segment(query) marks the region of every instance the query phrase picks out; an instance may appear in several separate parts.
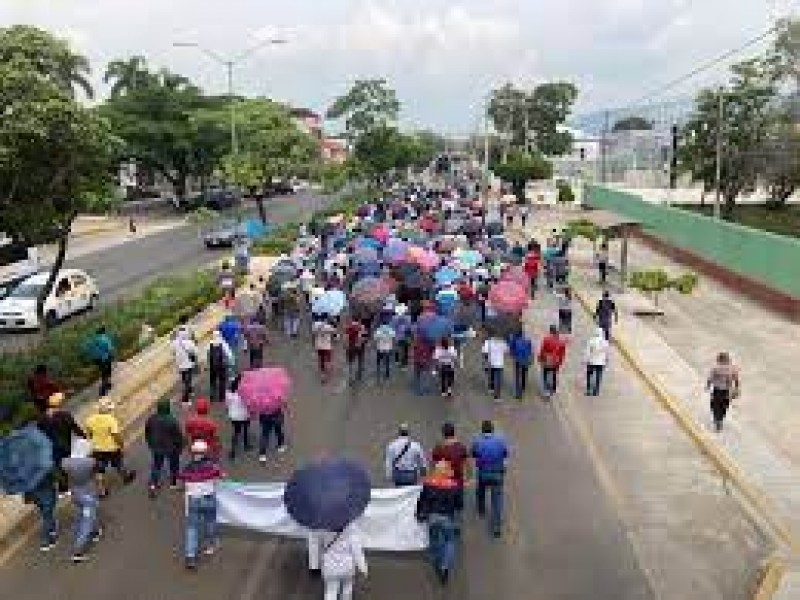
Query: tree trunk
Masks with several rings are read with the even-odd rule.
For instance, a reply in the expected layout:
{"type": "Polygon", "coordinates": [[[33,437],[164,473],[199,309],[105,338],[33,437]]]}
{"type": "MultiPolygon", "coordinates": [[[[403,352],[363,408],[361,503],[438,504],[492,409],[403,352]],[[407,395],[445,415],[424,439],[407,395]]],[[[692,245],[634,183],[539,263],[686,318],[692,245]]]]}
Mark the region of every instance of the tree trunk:
{"type": "Polygon", "coordinates": [[[44,314],[45,302],[52,290],[57,276],[61,269],[65,260],[72,223],[77,215],[77,213],[73,213],[68,218],[62,229],[58,242],[58,249],[55,260],[44,286],[37,297],[36,309],[36,313],[43,332],[47,333],[47,326],[44,314]]]}
{"type": "Polygon", "coordinates": [[[264,203],[264,194],[262,193],[255,194],[255,199],[258,211],[259,217],[262,223],[266,225],[267,223],[266,213],[264,203]]]}
{"type": "Polygon", "coordinates": [[[721,212],[723,219],[728,221],[732,220],[733,215],[736,204],[736,195],[729,194],[724,196],[724,201],[721,208],[721,212]]]}

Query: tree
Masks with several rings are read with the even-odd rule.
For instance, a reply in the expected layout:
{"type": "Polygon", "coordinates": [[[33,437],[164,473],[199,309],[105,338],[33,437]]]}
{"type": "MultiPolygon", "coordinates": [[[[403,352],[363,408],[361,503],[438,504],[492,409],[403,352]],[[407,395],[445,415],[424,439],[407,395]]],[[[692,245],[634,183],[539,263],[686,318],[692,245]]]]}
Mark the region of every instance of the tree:
{"type": "Polygon", "coordinates": [[[58,252],[45,285],[38,295],[37,313],[44,324],[44,303],[64,262],[72,223],[79,213],[112,201],[114,195],[109,192],[118,142],[106,121],[95,111],[78,104],[62,69],[42,67],[53,63],[53,56],[59,56],[64,64],[82,65],[80,57],[64,58],[64,42],[40,32],[25,39],[35,40],[36,59],[29,58],[33,53],[9,51],[8,44],[18,44],[20,37],[0,35],[0,55],[11,58],[0,62],[0,113],[6,117],[0,121],[0,230],[16,240],[31,244],[55,237],[58,242],[58,252]]]}
{"type": "Polygon", "coordinates": [[[631,288],[636,289],[650,295],[655,306],[658,307],[658,301],[661,293],[670,289],[675,290],[682,294],[691,294],[699,283],[698,276],[694,273],[685,273],[675,278],[671,278],[668,273],[661,269],[651,269],[632,272],[629,278],[629,284],[631,288]]]}
{"type": "Polygon", "coordinates": [[[492,168],[493,172],[503,180],[511,183],[513,191],[520,203],[526,202],[525,193],[525,188],[528,181],[548,179],[552,176],[552,164],[539,153],[525,153],[518,151],[512,151],[506,161],[495,164],[492,168]]]}
{"type": "Polygon", "coordinates": [[[389,87],[385,79],[370,79],[366,80],[357,80],[346,94],[337,98],[326,113],[326,118],[336,120],[344,118],[346,134],[351,143],[355,143],[358,138],[367,132],[379,127],[383,127],[391,125],[397,121],[400,109],[400,104],[395,91],[389,87]]]}
{"type": "Polygon", "coordinates": [[[653,129],[653,123],[643,117],[635,116],[619,119],[613,126],[612,129],[613,132],[636,131],[648,131],[653,129]]]}
{"type": "Polygon", "coordinates": [[[761,60],[756,59],[737,64],[732,68],[733,78],[729,88],[723,91],[711,89],[702,90],[697,96],[695,111],[684,127],[682,133],[682,143],[679,149],[679,169],[690,174],[693,181],[702,182],[705,192],[716,190],[717,145],[718,133],[722,141],[720,192],[724,200],[723,216],[730,218],[738,195],[755,190],[758,180],[758,161],[752,159],[768,137],[778,118],[773,101],[776,93],[774,83],[761,60]],[[722,118],[720,119],[720,94],[722,94],[722,118]]]}
{"type": "Polygon", "coordinates": [[[800,90],[800,19],[794,18],[786,18],[779,22],[777,28],[777,34],[774,44],[765,57],[765,64],[774,81],[779,82],[790,79],[796,91],[800,90]]]}
{"type": "Polygon", "coordinates": [[[25,25],[16,25],[0,30],[0,64],[8,63],[16,58],[26,61],[29,69],[45,78],[71,97],[75,96],[76,88],[81,89],[88,98],[93,97],[93,90],[88,80],[90,65],[86,58],[73,52],[67,42],[33,26],[25,25]]]}
{"type": "Polygon", "coordinates": [[[405,168],[409,165],[406,142],[400,132],[394,127],[383,125],[374,128],[362,134],[355,143],[354,156],[364,173],[373,178],[378,185],[394,170],[398,168],[405,168]]]}
{"type": "Polygon", "coordinates": [[[776,126],[759,149],[757,158],[759,174],[768,194],[767,206],[771,208],[782,208],[786,206],[787,201],[800,186],[800,132],[788,119],[776,126]]]}
{"type": "Polygon", "coordinates": [[[110,91],[111,97],[116,97],[124,94],[132,90],[147,86],[152,83],[153,74],[147,69],[146,60],[143,56],[134,56],[126,59],[118,59],[110,62],[107,66],[104,76],[104,82],[113,84],[110,91]]]}

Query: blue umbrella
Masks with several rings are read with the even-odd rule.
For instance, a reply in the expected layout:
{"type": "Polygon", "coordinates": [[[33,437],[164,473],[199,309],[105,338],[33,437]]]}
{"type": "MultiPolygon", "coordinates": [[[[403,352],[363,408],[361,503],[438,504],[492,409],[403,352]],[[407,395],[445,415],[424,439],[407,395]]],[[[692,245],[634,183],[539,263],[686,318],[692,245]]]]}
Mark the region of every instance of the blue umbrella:
{"type": "Polygon", "coordinates": [[[494,250],[500,250],[504,252],[508,250],[508,242],[504,238],[495,236],[490,238],[488,242],[490,248],[494,250]]]}
{"type": "Polygon", "coordinates": [[[354,253],[355,262],[359,264],[376,261],[378,260],[378,252],[376,249],[369,247],[359,247],[354,253]]]}
{"type": "Polygon", "coordinates": [[[242,232],[248,237],[252,239],[258,239],[268,234],[275,227],[271,224],[265,224],[259,219],[249,218],[242,224],[242,232]]]}
{"type": "Polygon", "coordinates": [[[443,266],[436,271],[434,277],[437,286],[444,286],[452,283],[457,280],[460,276],[459,272],[448,266],[443,266]]]}
{"type": "Polygon", "coordinates": [[[379,277],[381,274],[381,266],[379,262],[375,260],[375,261],[364,262],[357,265],[357,277],[360,279],[366,277],[379,277]]]}
{"type": "Polygon", "coordinates": [[[344,294],[341,290],[335,289],[327,291],[318,298],[312,304],[312,313],[322,315],[340,315],[346,304],[346,299],[344,294]]]}
{"type": "Polygon", "coordinates": [[[454,324],[451,318],[435,314],[421,316],[417,323],[417,331],[427,342],[434,343],[453,334],[454,324]]]}
{"type": "Polygon", "coordinates": [[[284,493],[284,502],[291,517],[301,525],[315,530],[340,531],[363,514],[370,500],[371,494],[371,485],[369,476],[365,469],[351,460],[340,458],[331,458],[310,464],[294,472],[286,486],[284,493]]]}
{"type": "Polygon", "coordinates": [[[453,289],[444,289],[436,294],[435,299],[439,313],[444,316],[451,316],[454,312],[459,302],[459,297],[458,292],[453,289]]]}
{"type": "Polygon", "coordinates": [[[48,437],[34,425],[29,425],[23,428],[13,431],[0,439],[0,488],[9,494],[21,494],[33,490],[53,469],[52,445],[48,437]]]}
{"type": "Polygon", "coordinates": [[[376,250],[381,247],[381,243],[377,240],[373,238],[369,237],[363,237],[358,240],[357,244],[359,248],[371,248],[376,250]]]}

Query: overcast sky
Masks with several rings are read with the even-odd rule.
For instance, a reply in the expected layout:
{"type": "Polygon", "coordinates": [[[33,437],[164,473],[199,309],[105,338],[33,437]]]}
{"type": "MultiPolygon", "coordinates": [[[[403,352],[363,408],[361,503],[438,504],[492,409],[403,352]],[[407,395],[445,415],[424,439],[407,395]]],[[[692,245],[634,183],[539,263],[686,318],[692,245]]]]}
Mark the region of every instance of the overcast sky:
{"type": "MultiPolygon", "coordinates": [[[[403,104],[405,125],[463,133],[476,130],[482,97],[491,86],[509,80],[529,84],[555,78],[574,81],[580,87],[579,111],[625,105],[661,84],[690,70],[694,66],[765,31],[772,18],[786,12],[793,0],[187,0],[0,0],[0,25],[29,22],[67,37],[92,60],[98,85],[106,62],[111,59],[142,53],[156,66],[165,66],[193,78],[211,93],[225,90],[224,70],[196,50],[171,47],[174,41],[197,41],[222,55],[234,55],[273,35],[288,39],[288,45],[262,49],[236,69],[237,93],[268,96],[321,111],[357,77],[386,77],[395,88],[403,104]]],[[[720,79],[718,71],[670,93],[687,95],[697,85],[720,79]]]]}

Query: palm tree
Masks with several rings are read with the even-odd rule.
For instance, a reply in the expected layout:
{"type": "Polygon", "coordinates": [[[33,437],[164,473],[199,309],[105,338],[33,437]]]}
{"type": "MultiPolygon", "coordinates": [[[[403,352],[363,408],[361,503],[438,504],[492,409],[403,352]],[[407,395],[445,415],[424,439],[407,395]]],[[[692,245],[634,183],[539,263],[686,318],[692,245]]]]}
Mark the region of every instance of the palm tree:
{"type": "Polygon", "coordinates": [[[127,59],[118,59],[109,63],[104,74],[104,82],[109,83],[113,82],[111,90],[111,96],[116,97],[120,96],[130,91],[141,87],[152,81],[152,76],[147,67],[146,59],[141,56],[134,56],[127,59]]]}

